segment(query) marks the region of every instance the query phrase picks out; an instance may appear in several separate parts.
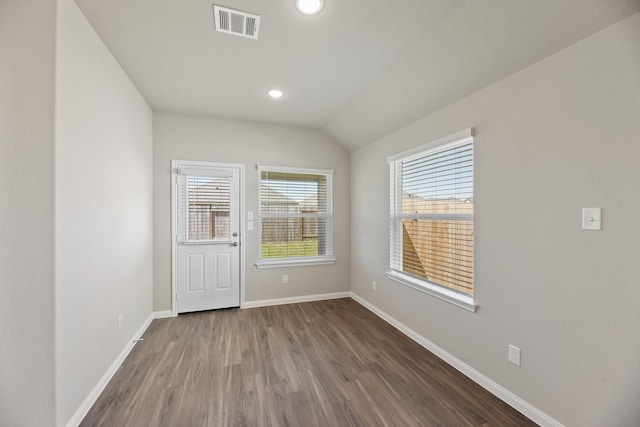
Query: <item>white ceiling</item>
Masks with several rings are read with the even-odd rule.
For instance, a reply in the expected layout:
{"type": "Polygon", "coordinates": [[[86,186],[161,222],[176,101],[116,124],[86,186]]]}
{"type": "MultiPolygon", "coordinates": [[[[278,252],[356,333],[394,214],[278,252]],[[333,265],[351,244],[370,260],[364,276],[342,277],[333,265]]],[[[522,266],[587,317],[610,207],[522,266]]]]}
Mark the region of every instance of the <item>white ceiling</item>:
{"type": "Polygon", "coordinates": [[[323,129],[352,151],[416,119],[445,106],[640,10],[639,0],[325,0],[325,9],[315,17],[297,13],[291,0],[75,0],[78,5],[153,109],[241,119],[323,129]],[[259,39],[254,40],[214,32],[212,3],[261,15],[259,39]],[[265,95],[272,86],[283,89],[286,96],[274,102],[265,95]]]}

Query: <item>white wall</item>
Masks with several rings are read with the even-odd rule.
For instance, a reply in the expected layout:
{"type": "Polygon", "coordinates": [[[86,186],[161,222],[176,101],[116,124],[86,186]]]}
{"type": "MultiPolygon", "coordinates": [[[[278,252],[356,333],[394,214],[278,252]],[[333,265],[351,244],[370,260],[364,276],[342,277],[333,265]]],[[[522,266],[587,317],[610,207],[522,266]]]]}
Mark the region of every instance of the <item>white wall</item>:
{"type": "Polygon", "coordinates": [[[430,115],[352,154],[352,190],[352,262],[351,279],[353,291],[466,363],[562,423],[571,426],[637,426],[640,419],[640,381],[638,371],[640,356],[640,285],[640,231],[638,190],[640,177],[640,14],[635,15],[438,112],[430,115]],[[384,276],[388,263],[388,177],[387,156],[468,127],[476,129],[476,298],[479,308],[475,315],[389,280],[384,276]],[[603,231],[581,232],[580,216],[582,207],[603,207],[603,231]],[[507,345],[511,343],[522,348],[522,368],[507,363],[507,345]],[[378,280],[378,292],[371,291],[371,280],[378,280]]]}
{"type": "Polygon", "coordinates": [[[54,198],[54,97],[55,1],[3,0],[0,4],[0,426],[46,426],[55,418],[54,383],[54,198]]]}
{"type": "Polygon", "coordinates": [[[66,423],[152,312],[152,111],[72,0],[58,0],[57,48],[55,184],[56,198],[56,382],[58,426],[66,423]],[[123,329],[118,331],[118,315],[124,315],[123,329]]]}
{"type": "Polygon", "coordinates": [[[258,177],[255,165],[260,164],[332,169],[336,172],[333,179],[334,191],[334,245],[335,265],[268,269],[257,270],[254,266],[258,256],[258,237],[257,227],[252,231],[246,231],[244,242],[246,254],[246,300],[250,301],[349,291],[350,252],[349,243],[349,154],[333,140],[318,131],[308,129],[158,112],[154,113],[154,310],[171,310],[171,252],[170,163],[172,159],[245,164],[245,187],[246,209],[253,211],[257,219],[258,205],[258,177]],[[289,274],[289,284],[281,284],[281,274],[289,274]]]}

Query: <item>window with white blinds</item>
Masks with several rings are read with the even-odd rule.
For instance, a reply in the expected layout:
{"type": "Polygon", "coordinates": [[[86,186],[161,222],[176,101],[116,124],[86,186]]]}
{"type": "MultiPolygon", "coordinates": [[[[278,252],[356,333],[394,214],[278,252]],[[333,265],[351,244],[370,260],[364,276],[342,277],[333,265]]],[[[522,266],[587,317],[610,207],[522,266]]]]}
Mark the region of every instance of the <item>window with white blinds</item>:
{"type": "Polygon", "coordinates": [[[473,303],[474,283],[474,142],[470,129],[435,142],[398,155],[389,159],[391,196],[390,217],[390,277],[424,290],[469,309],[476,309],[473,303]]]}
{"type": "Polygon", "coordinates": [[[277,260],[289,260],[316,263],[324,263],[329,260],[333,262],[332,229],[333,220],[332,213],[332,171],[309,169],[259,166],[259,199],[260,249],[260,261],[258,266],[267,266],[273,263],[281,265],[277,260]]]}
{"type": "Polygon", "coordinates": [[[226,241],[231,239],[231,175],[226,173],[184,169],[179,171],[177,175],[177,185],[178,191],[177,200],[179,212],[178,219],[178,241],[183,242],[213,241],[218,240],[226,241]]]}

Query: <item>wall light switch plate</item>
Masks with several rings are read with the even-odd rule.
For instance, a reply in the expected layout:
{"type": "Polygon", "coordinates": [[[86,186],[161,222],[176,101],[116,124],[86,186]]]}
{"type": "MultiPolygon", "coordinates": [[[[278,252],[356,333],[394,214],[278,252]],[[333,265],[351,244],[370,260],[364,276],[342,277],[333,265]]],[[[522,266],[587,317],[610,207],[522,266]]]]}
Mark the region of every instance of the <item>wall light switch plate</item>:
{"type": "Polygon", "coordinates": [[[250,232],[251,231],[255,228],[254,227],[253,221],[248,221],[247,224],[247,228],[250,232]]]}
{"type": "Polygon", "coordinates": [[[252,211],[247,211],[247,220],[251,221],[252,220],[254,219],[254,212],[252,211]]]}
{"type": "Polygon", "coordinates": [[[583,208],[582,213],[582,230],[601,230],[601,208],[583,208]]]}

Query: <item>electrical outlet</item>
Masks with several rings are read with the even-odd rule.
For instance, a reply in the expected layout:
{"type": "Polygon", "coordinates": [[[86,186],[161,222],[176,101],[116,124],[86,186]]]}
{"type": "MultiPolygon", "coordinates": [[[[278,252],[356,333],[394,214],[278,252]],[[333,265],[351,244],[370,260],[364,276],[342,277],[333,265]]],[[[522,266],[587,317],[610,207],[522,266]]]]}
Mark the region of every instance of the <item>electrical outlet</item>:
{"type": "Polygon", "coordinates": [[[372,283],[372,290],[375,291],[377,290],[377,284],[375,280],[372,283]]]}
{"type": "Polygon", "coordinates": [[[602,230],[601,221],[601,208],[583,208],[582,213],[582,230],[602,230]]]}
{"type": "Polygon", "coordinates": [[[514,365],[521,366],[521,350],[520,348],[510,344],[508,347],[508,358],[509,362],[513,363],[514,365]]]}
{"type": "Polygon", "coordinates": [[[123,326],[123,316],[122,314],[118,316],[118,331],[121,331],[123,326]]]}
{"type": "Polygon", "coordinates": [[[288,276],[287,274],[283,274],[282,277],[282,282],[283,284],[287,284],[288,282],[288,276]]]}

